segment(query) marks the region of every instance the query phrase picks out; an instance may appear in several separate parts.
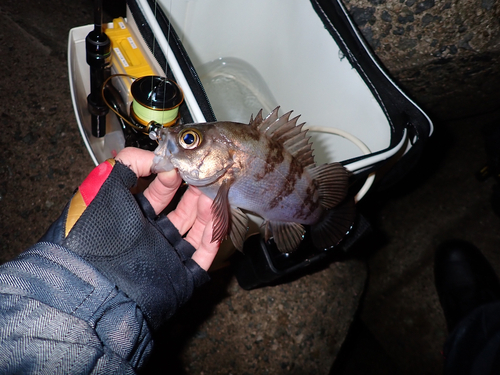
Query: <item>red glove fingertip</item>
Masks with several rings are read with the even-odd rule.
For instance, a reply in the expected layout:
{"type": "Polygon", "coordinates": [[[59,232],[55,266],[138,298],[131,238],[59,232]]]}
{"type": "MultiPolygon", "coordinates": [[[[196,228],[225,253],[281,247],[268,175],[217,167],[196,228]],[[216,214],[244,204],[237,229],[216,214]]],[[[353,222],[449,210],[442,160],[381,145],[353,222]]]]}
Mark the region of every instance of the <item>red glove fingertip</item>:
{"type": "Polygon", "coordinates": [[[87,206],[90,204],[97,194],[105,181],[109,176],[115,164],[115,159],[109,159],[104,162],[100,164],[95,168],[91,172],[88,176],[82,183],[79,187],[79,191],[82,196],[84,202],[87,206]]]}
{"type": "Polygon", "coordinates": [[[115,164],[115,159],[109,159],[95,167],[85,180],[84,180],[71,200],[67,215],[65,226],[65,236],[67,237],[74,225],[98,193],[103,184],[109,176],[115,164]]]}

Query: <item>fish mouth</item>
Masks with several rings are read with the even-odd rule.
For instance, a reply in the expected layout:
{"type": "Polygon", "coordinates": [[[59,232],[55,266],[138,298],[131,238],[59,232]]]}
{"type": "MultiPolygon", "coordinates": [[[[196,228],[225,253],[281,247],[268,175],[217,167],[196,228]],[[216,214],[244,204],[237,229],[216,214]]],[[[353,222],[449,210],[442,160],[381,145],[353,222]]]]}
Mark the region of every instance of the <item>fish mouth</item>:
{"type": "Polygon", "coordinates": [[[167,172],[173,170],[175,167],[172,163],[170,159],[171,158],[167,158],[160,155],[155,155],[153,159],[152,167],[151,168],[151,172],[154,173],[167,172]]]}
{"type": "MultiPolygon", "coordinates": [[[[160,141],[159,145],[154,151],[154,156],[151,168],[151,172],[154,173],[167,172],[172,170],[177,167],[173,164],[172,157],[173,156],[171,151],[173,144],[171,140],[164,138],[169,136],[162,133],[162,137],[163,137],[160,141]]],[[[164,132],[164,130],[161,131],[164,132]]]]}
{"type": "Polygon", "coordinates": [[[178,169],[183,179],[187,184],[199,187],[203,187],[212,184],[226,174],[226,173],[232,165],[231,164],[216,172],[215,174],[205,178],[198,178],[198,170],[194,169],[188,172],[182,172],[178,169]]]}

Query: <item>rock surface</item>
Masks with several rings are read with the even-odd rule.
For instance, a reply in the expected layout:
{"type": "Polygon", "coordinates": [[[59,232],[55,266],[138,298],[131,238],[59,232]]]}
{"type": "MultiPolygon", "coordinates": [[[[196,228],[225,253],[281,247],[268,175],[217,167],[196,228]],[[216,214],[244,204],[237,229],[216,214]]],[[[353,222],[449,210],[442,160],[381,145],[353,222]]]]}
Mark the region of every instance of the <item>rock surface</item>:
{"type": "Polygon", "coordinates": [[[397,1],[375,0],[342,0],[367,41],[388,71],[407,92],[415,100],[435,118],[447,120],[491,111],[499,108],[498,91],[500,84],[500,3],[493,0],[470,1],[448,0],[401,0],[397,1]]]}
{"type": "Polygon", "coordinates": [[[157,369],[165,362],[165,355],[170,356],[167,363],[176,364],[178,373],[195,374],[328,374],[346,335],[360,301],[366,277],[366,264],[360,261],[350,260],[331,264],[325,269],[284,284],[248,291],[241,289],[229,270],[214,274],[212,283],[200,291],[165,329],[162,346],[158,349],[151,367],[157,369]]]}

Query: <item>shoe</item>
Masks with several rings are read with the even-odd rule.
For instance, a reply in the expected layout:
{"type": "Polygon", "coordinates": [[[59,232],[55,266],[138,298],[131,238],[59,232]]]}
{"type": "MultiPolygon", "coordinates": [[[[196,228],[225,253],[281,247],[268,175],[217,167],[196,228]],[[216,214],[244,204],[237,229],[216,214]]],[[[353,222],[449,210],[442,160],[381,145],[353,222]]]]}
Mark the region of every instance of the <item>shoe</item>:
{"type": "Polygon", "coordinates": [[[435,284],[447,323],[448,331],[451,332],[459,322],[475,309],[481,305],[500,300],[500,282],[490,264],[479,250],[470,243],[459,240],[453,240],[444,243],[438,248],[435,254],[434,272],[435,284]]]}

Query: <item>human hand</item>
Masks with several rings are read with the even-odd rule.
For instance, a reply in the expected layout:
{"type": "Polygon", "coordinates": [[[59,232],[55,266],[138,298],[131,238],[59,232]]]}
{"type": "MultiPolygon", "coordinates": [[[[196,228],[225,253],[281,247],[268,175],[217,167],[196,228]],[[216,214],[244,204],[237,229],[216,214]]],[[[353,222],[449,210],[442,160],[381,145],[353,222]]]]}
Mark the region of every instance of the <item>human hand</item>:
{"type": "MultiPolygon", "coordinates": [[[[211,208],[212,200],[203,194],[195,187],[189,186],[176,208],[171,212],[167,216],[183,237],[187,233],[185,238],[196,250],[192,258],[203,270],[208,270],[214,259],[220,244],[211,242],[212,236],[212,217],[211,208]]],[[[145,190],[144,195],[153,208],[156,214],[161,213],[172,200],[182,181],[176,170],[161,172],[157,176],[145,190]]],[[[145,177],[150,175],[154,153],[136,148],[124,148],[114,159],[129,167],[139,177],[145,177]]]]}

